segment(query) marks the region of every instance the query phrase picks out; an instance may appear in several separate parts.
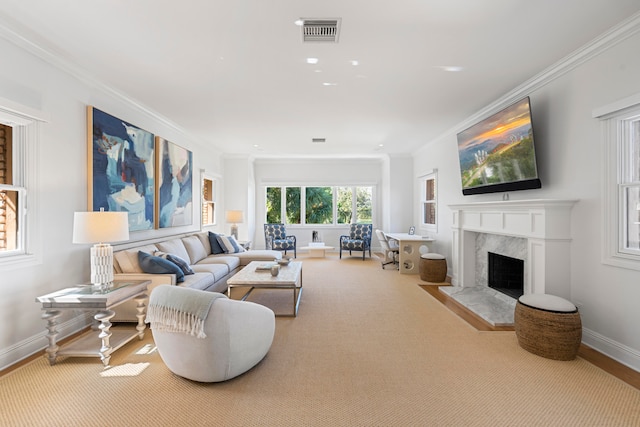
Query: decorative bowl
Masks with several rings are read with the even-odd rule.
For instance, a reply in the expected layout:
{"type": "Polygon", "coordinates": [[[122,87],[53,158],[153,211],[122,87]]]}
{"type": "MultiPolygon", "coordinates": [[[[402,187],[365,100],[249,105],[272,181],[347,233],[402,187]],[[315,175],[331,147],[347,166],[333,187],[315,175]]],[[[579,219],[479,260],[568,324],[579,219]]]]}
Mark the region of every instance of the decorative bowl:
{"type": "Polygon", "coordinates": [[[283,258],[277,261],[281,266],[286,266],[290,263],[290,259],[288,258],[283,258]]]}

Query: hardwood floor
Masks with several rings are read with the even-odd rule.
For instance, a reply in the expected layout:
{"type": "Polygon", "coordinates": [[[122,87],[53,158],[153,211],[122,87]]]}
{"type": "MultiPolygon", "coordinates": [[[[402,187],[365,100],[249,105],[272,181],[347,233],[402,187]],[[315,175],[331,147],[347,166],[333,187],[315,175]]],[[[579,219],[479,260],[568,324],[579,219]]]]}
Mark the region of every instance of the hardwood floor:
{"type": "MultiPolygon", "coordinates": [[[[578,356],[588,361],[603,370],[636,388],[640,390],[640,373],[620,363],[582,343],[578,352],[578,356]]],[[[420,284],[420,287],[476,329],[480,331],[514,331],[514,326],[499,326],[495,327],[490,324],[447,295],[439,291],[440,286],[451,286],[449,285],[426,285],[420,284]]]]}

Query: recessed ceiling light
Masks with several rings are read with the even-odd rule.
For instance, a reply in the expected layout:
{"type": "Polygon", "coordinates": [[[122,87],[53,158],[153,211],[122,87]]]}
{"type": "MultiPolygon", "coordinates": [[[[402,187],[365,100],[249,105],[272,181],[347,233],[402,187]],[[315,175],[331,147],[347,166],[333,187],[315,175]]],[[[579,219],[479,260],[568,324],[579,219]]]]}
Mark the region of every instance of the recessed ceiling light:
{"type": "Polygon", "coordinates": [[[298,26],[302,26],[304,25],[304,21],[303,19],[299,19],[295,21],[294,20],[294,24],[298,26]]]}
{"type": "Polygon", "coordinates": [[[380,147],[384,147],[384,144],[380,143],[379,146],[380,147]]]}
{"type": "Polygon", "coordinates": [[[319,73],[323,72],[321,71],[323,70],[317,69],[315,70],[314,71],[314,72],[319,73]]]}
{"type": "Polygon", "coordinates": [[[319,60],[318,58],[310,57],[306,59],[306,62],[309,64],[317,64],[319,60]]]}
{"type": "Polygon", "coordinates": [[[352,60],[350,61],[353,66],[357,66],[359,65],[359,61],[357,60],[352,60]]]}
{"type": "Polygon", "coordinates": [[[323,82],[323,86],[337,86],[337,83],[327,82],[323,82]]]}
{"type": "Polygon", "coordinates": [[[461,66],[454,66],[451,65],[447,66],[437,66],[434,68],[439,68],[443,70],[443,71],[452,72],[459,72],[463,70],[463,67],[461,66]]]}

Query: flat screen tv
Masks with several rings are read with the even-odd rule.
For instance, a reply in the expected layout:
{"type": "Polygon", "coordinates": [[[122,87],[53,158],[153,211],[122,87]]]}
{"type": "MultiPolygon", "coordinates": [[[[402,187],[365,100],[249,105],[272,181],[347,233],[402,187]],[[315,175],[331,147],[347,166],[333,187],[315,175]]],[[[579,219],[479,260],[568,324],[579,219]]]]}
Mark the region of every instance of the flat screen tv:
{"type": "Polygon", "coordinates": [[[457,134],[459,160],[461,172],[462,192],[466,195],[523,190],[541,188],[541,183],[537,170],[529,96],[457,134]]]}

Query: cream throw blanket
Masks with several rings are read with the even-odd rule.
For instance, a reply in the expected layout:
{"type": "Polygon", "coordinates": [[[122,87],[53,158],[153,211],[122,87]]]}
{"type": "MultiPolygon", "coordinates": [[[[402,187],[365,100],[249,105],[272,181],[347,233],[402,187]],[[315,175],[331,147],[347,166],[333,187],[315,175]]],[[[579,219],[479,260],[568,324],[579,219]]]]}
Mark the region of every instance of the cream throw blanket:
{"type": "Polygon", "coordinates": [[[191,289],[167,285],[165,289],[157,288],[152,294],[150,300],[146,318],[146,322],[151,324],[152,329],[158,331],[183,333],[202,338],[206,338],[204,331],[204,323],[212,303],[219,298],[228,298],[220,293],[199,291],[195,292],[191,289]]]}

